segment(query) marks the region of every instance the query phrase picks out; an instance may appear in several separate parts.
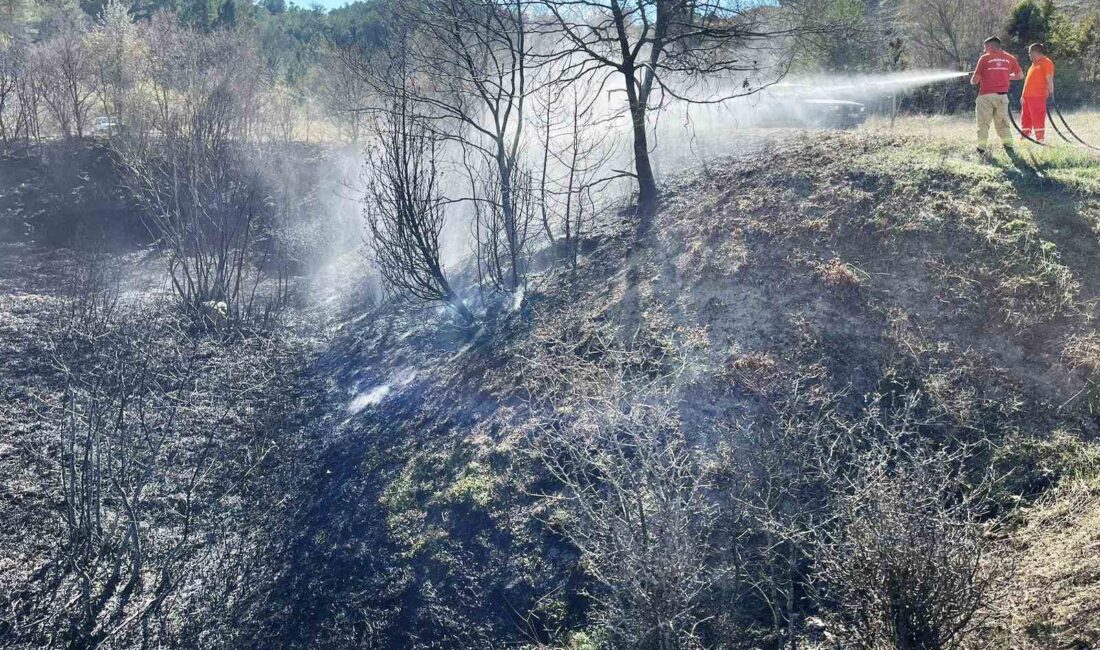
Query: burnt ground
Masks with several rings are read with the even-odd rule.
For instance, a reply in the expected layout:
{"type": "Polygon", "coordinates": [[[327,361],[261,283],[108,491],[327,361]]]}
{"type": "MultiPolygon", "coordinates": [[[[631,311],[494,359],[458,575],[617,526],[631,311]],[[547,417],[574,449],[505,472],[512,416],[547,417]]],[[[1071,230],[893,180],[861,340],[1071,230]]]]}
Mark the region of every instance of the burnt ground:
{"type": "MultiPolygon", "coordinates": [[[[196,426],[206,418],[226,441],[227,477],[239,477],[241,467],[259,467],[236,490],[229,513],[211,520],[164,633],[178,645],[253,647],[473,647],[558,640],[589,622],[588,582],[573,548],[546,526],[536,494],[547,484],[524,450],[534,422],[546,416],[572,373],[629,362],[642,374],[675,372],[673,399],[687,432],[703,446],[715,445],[719,428],[764,417],[797,386],[811,385],[836,398],[835,410],[857,419],[874,396],[915,395],[935,424],[922,432],[931,443],[980,442],[984,459],[1012,472],[1001,498],[1019,511],[1021,536],[1013,547],[1031,566],[1042,567],[1049,553],[1080,554],[1088,538],[1080,533],[1100,509],[1095,489],[1065,486],[1088,473],[1098,430],[1100,346],[1096,333],[1099,198],[1022,171],[968,159],[944,162],[904,138],[844,134],[808,142],[776,141],[751,158],[727,158],[669,187],[654,233],[640,240],[619,219],[603,224],[576,270],[554,265],[534,275],[524,305],[471,333],[456,329],[438,310],[353,304],[323,327],[302,327],[317,317],[307,302],[278,335],[208,342],[202,368],[207,396],[234,395],[230,387],[253,375],[270,379],[228,401],[206,400],[229,418],[192,413],[196,426]],[[1061,489],[1080,503],[1062,538],[1028,512],[1058,512],[1061,489]]],[[[8,245],[0,261],[0,395],[5,403],[0,463],[5,480],[2,579],[13,594],[0,635],[9,645],[55,640],[48,628],[65,618],[28,582],[57,564],[59,502],[54,458],[56,381],[48,332],[64,302],[57,270],[69,252],[46,243],[8,245]]],[[[1043,647],[1072,641],[1095,642],[1080,590],[1051,591],[1065,596],[1007,601],[989,634],[1043,647]],[[1053,611],[1059,616],[1041,630],[1031,624],[1053,611]]],[[[1024,570],[1019,581],[1034,593],[1046,584],[1024,570]]]]}
{"type": "Polygon", "coordinates": [[[534,411],[568,377],[575,364],[601,364],[626,351],[657,367],[683,365],[676,394],[682,421],[704,439],[716,422],[748,421],[791,396],[784,392],[805,379],[844,397],[838,408],[857,415],[872,396],[913,390],[941,423],[926,433],[931,440],[993,441],[989,456],[1013,473],[1005,499],[1035,500],[1077,467],[1059,448],[1094,444],[1099,425],[1094,408],[1094,367],[1082,359],[1079,342],[1093,336],[1096,301],[1094,197],[1020,180],[1019,175],[974,161],[979,178],[943,169],[939,160],[895,159],[909,142],[847,134],[809,143],[779,143],[753,159],[728,159],[669,190],[654,236],[641,242],[611,225],[577,271],[551,269],[534,278],[524,308],[482,328],[471,340],[421,312],[384,309],[348,317],[319,361],[319,372],[330,379],[332,440],[307,498],[285,514],[294,537],[275,546],[287,567],[271,588],[293,607],[257,618],[279,622],[255,637],[264,643],[375,643],[384,647],[409,645],[478,646],[503,638],[541,638],[557,626],[583,626],[585,601],[569,594],[580,582],[573,552],[544,528],[528,495],[539,478],[521,453],[534,411]],[[542,611],[551,597],[555,616],[542,611]]]}

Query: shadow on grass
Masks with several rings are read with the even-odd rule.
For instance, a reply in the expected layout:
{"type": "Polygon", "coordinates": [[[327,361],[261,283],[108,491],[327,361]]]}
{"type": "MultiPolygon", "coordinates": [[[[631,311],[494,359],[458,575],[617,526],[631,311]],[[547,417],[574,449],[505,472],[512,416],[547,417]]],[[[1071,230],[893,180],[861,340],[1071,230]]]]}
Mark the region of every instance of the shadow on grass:
{"type": "Polygon", "coordinates": [[[1008,174],[1012,182],[1019,189],[1019,181],[1026,180],[1033,184],[1048,185],[1051,181],[1047,176],[1043,167],[1030,152],[1026,152],[1030,161],[1025,158],[1016,147],[1006,147],[1005,152],[1012,164],[1010,169],[1014,169],[1018,174],[1008,174]]]}
{"type": "Polygon", "coordinates": [[[1033,215],[1042,237],[1056,245],[1060,259],[1081,282],[1084,298],[1100,298],[1100,243],[1100,234],[1094,231],[1092,225],[1082,214],[1085,203],[1095,198],[1095,194],[1079,191],[1046,174],[1049,165],[1039,164],[1032,151],[1006,148],[1006,153],[1012,165],[1000,165],[1008,172],[1006,176],[1016,191],[1019,205],[1028,209],[1033,215]]]}

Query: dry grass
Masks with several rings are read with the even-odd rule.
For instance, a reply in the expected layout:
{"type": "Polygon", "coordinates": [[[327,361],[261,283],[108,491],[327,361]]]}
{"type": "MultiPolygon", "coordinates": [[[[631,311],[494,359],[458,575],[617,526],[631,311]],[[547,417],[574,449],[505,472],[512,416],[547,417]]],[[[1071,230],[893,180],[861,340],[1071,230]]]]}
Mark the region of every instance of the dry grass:
{"type": "Polygon", "coordinates": [[[826,286],[833,287],[850,287],[854,288],[860,286],[861,282],[857,272],[851,267],[838,258],[833,259],[815,264],[815,269],[819,276],[826,286]]]}
{"type": "Polygon", "coordinates": [[[1082,369],[1092,376],[1100,380],[1100,334],[1092,333],[1086,335],[1075,337],[1066,345],[1065,352],[1067,359],[1073,366],[1082,369]]]}
{"type": "Polygon", "coordinates": [[[1063,355],[1066,361],[1074,368],[1084,373],[1086,385],[1081,391],[1085,402],[1093,413],[1100,412],[1100,334],[1093,332],[1071,337],[1064,348],[1063,355]]]}
{"type": "Polygon", "coordinates": [[[1100,642],[1100,476],[1090,479],[1078,479],[1058,488],[1028,513],[1028,523],[1017,537],[1023,549],[1019,558],[1020,575],[1010,589],[1008,609],[1010,623],[1009,628],[1014,647],[1059,648],[1091,648],[1100,642]]]}

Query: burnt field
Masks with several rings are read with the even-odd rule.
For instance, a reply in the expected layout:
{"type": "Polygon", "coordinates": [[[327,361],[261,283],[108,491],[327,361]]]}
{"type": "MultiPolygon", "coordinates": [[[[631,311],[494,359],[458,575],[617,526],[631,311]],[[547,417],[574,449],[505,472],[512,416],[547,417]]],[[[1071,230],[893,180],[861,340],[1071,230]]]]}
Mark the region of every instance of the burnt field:
{"type": "Polygon", "coordinates": [[[1066,182],[1026,161],[983,161],[969,151],[906,135],[850,134],[761,140],[751,156],[728,157],[670,183],[650,233],[641,237],[612,213],[591,226],[574,265],[551,263],[562,250],[545,247],[521,301],[499,305],[472,330],[447,313],[348,289],[326,292],[302,274],[289,280],[290,296],[275,316],[243,329],[181,313],[163,274],[163,249],[139,240],[104,248],[25,234],[6,243],[0,258],[0,469],[3,476],[0,642],[10,647],[480,647],[504,643],[576,647],[644,642],[653,616],[706,647],[879,634],[889,584],[866,578],[872,568],[906,577],[916,609],[922,585],[940,588],[939,622],[976,644],[1044,647],[1096,643],[1095,519],[1100,512],[1096,319],[1100,204],[1087,183],[1066,182]]]}

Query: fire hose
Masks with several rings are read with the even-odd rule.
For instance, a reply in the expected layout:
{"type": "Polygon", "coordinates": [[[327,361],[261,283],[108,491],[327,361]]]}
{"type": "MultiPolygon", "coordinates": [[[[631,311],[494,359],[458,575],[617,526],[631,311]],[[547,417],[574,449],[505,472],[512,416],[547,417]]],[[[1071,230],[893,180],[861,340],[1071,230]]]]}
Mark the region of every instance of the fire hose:
{"type": "Polygon", "coordinates": [[[1013,127],[1021,137],[1031,142],[1041,146],[1045,146],[1043,142],[1033,138],[1025,133],[1018,125],[1011,108],[1011,103],[1009,103],[1007,110],[1010,121],[1013,127]]]}
{"type": "Polygon", "coordinates": [[[1076,143],[1068,137],[1063,132],[1058,126],[1057,122],[1054,117],[1052,113],[1048,118],[1050,125],[1060,138],[1064,141],[1072,145],[1076,145],[1076,143]]]}
{"type": "MultiPolygon", "coordinates": [[[[1072,130],[1056,103],[1051,100],[1050,105],[1054,112],[1054,114],[1048,116],[1050,124],[1058,135],[1069,144],[1078,144],[1092,150],[1100,151],[1100,148],[1091,145],[1085,141],[1072,130]],[[1066,136],[1059,127],[1055,118],[1055,114],[1062,123],[1063,128],[1076,140],[1076,143],[1068,138],[1066,136]]],[[[1020,136],[1025,139],[1045,147],[1044,143],[1026,134],[1019,126],[1014,116],[1010,104],[1008,112],[1009,117],[1013,127],[1020,136]]]]}
{"type": "MultiPolygon", "coordinates": [[[[1085,141],[1072,130],[1056,103],[1051,100],[1050,105],[1059,119],[1060,119],[1067,132],[1081,145],[1092,150],[1100,151],[1100,148],[1091,145],[1085,141]]],[[[1051,116],[1050,123],[1055,126],[1056,131],[1057,129],[1053,116],[1051,116]]]]}

